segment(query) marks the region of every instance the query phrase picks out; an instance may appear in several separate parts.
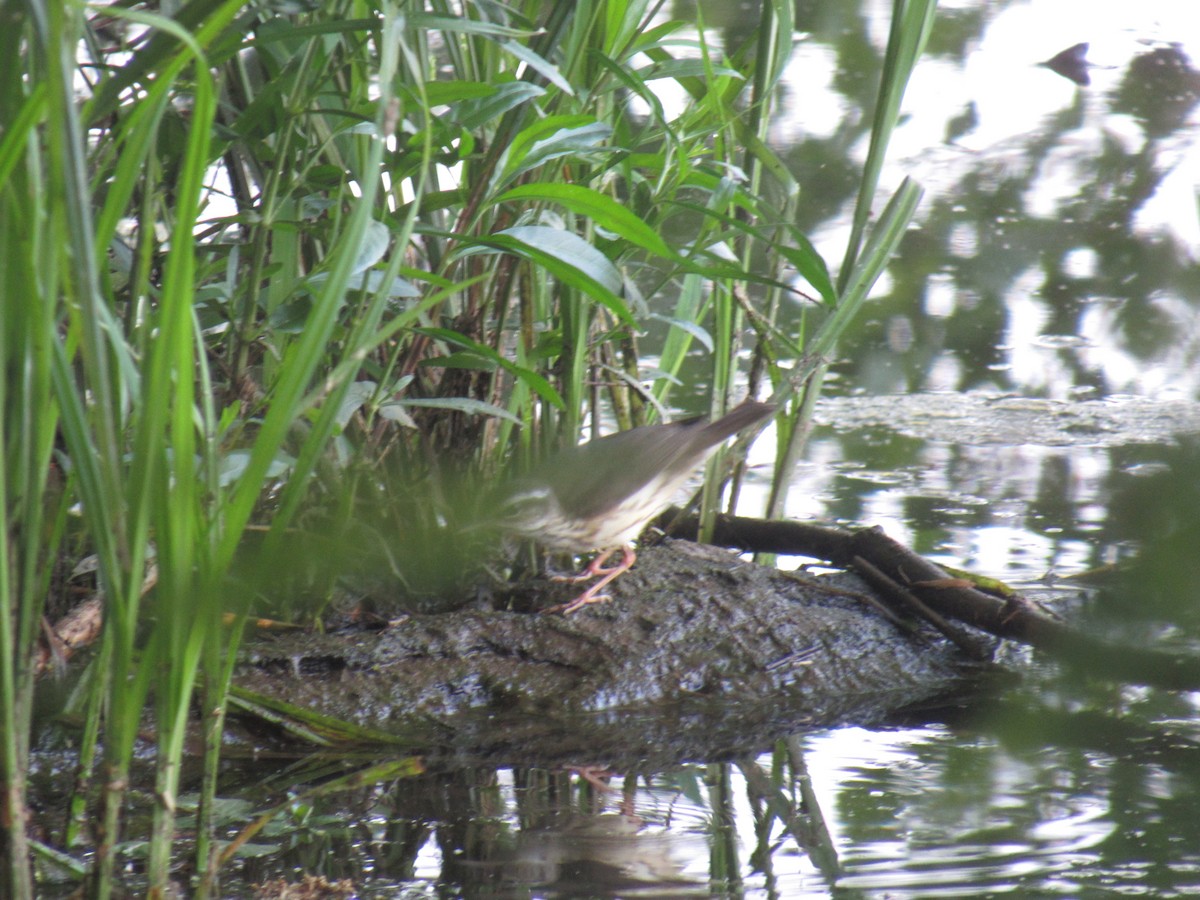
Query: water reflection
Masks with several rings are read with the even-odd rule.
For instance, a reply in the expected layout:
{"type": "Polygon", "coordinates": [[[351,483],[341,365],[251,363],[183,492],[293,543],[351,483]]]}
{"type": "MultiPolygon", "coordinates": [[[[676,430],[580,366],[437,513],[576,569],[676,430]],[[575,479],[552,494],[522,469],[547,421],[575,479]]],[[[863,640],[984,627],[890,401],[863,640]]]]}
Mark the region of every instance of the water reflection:
{"type": "MultiPolygon", "coordinates": [[[[1106,41],[1100,50],[1106,61],[1088,89],[1073,86],[1029,57],[1041,44],[1069,39],[1070,31],[1047,29],[1062,13],[1051,4],[1003,4],[942,14],[932,40],[932,55],[920,69],[907,103],[914,113],[896,136],[901,147],[891,179],[911,173],[929,189],[919,231],[911,234],[863,333],[846,344],[840,370],[849,385],[877,392],[987,388],[1068,399],[1084,389],[1099,397],[1116,391],[1196,397],[1196,308],[1200,295],[1192,255],[1199,235],[1194,195],[1200,160],[1196,139],[1200,78],[1186,47],[1146,36],[1147,43],[1106,41]],[[1038,30],[1036,43],[1016,33],[1019,23],[1038,30]],[[957,112],[945,107],[947,92],[962,98],[957,112]]],[[[796,70],[811,85],[813,70],[833,69],[826,81],[841,100],[841,114],[820,121],[799,99],[778,134],[785,154],[805,187],[805,222],[834,259],[848,213],[849,185],[835,173],[855,164],[866,98],[844,74],[871,64],[872,53],[851,54],[859,36],[822,30],[815,16],[812,36],[797,49],[796,70]]],[[[1128,14],[1106,26],[1110,36],[1121,36],[1148,18],[1128,14]]],[[[1089,8],[1089,31],[1103,30],[1111,5],[1089,8]]],[[[1174,18],[1162,4],[1153,4],[1167,23],[1174,18]]]]}
{"type": "MultiPolygon", "coordinates": [[[[928,188],[919,229],[910,234],[858,333],[843,344],[833,390],[868,395],[971,391],[1072,401],[1128,396],[1195,401],[1200,390],[1196,186],[1200,178],[1199,77],[1190,11],[1175,3],[1002,3],[945,5],[908,98],[891,181],[911,173],[928,188]],[[1079,87],[1038,63],[1085,39],[1090,85],[1079,87]]],[[[1102,892],[1187,895],[1199,884],[1195,748],[1175,741],[1196,731],[1194,702],[1167,692],[1065,685],[1056,676],[1029,686],[1029,698],[972,721],[885,732],[840,730],[804,737],[805,757],[840,854],[842,873],[831,886],[760,884],[760,896],[978,896],[999,893],[1076,896],[1102,892]],[[1040,704],[1051,698],[1091,719],[1061,717],[1040,704]]],[[[985,412],[956,422],[957,434],[912,429],[891,396],[892,409],[855,424],[852,407],[833,402],[798,474],[791,514],[875,525],[944,561],[1020,581],[1126,561],[1134,565],[1080,614],[1108,633],[1146,645],[1174,639],[1186,650],[1197,626],[1195,546],[1200,540],[1197,451],[1166,431],[1132,429],[1116,442],[1080,436],[1061,446],[1039,434],[1014,432],[1007,441],[985,437],[995,417],[985,412]]],[[[853,165],[861,160],[869,77],[882,42],[866,5],[801,3],[796,23],[807,31],[789,69],[791,81],[773,138],[803,184],[803,222],[828,258],[837,260],[849,213],[853,165]]]]}
{"type": "MultiPolygon", "coordinates": [[[[886,759],[866,760],[829,773],[838,783],[836,796],[843,833],[845,871],[837,887],[859,889],[869,894],[886,890],[889,896],[981,896],[992,892],[1041,887],[1069,878],[1076,867],[1101,863],[1097,848],[1116,827],[1105,815],[1106,805],[1091,776],[1095,773],[1092,761],[1080,754],[1010,754],[992,739],[935,728],[893,735],[910,751],[916,764],[898,769],[886,759]]],[[[834,750],[845,736],[836,733],[812,740],[815,748],[824,743],[834,750]]]]}
{"type": "MultiPolygon", "coordinates": [[[[338,808],[308,810],[306,830],[294,832],[290,849],[270,861],[267,872],[320,870],[356,881],[363,897],[429,896],[422,886],[440,885],[439,897],[968,897],[1015,891],[1023,896],[1131,889],[1160,896],[1186,896],[1200,871],[1199,745],[1163,726],[1112,726],[1111,714],[1072,709],[1081,700],[1037,691],[1007,697],[988,710],[960,711],[934,724],[881,730],[846,728],[814,733],[780,743],[773,754],[727,766],[686,766],[649,775],[467,767],[338,798],[338,808]]],[[[1091,703],[1163,706],[1142,692],[1092,692],[1091,703]]],[[[251,859],[241,875],[254,881],[261,867],[251,859]]],[[[1195,713],[1176,701],[1155,712],[1195,713]]]]}

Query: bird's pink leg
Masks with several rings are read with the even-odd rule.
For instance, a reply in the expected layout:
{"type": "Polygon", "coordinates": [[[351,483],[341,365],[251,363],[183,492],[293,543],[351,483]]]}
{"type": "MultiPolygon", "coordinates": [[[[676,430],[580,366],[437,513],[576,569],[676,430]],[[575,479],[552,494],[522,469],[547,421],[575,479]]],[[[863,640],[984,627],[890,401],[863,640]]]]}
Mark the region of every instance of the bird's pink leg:
{"type": "Polygon", "coordinates": [[[607,550],[596,556],[582,572],[572,575],[555,575],[550,580],[558,582],[566,582],[577,583],[587,581],[595,577],[608,574],[610,569],[602,567],[604,563],[616,550],[607,550]]]}
{"type": "MultiPolygon", "coordinates": [[[[541,612],[548,614],[557,613],[568,615],[589,604],[609,601],[610,597],[606,594],[600,594],[601,590],[621,574],[631,568],[636,560],[636,552],[631,544],[627,544],[622,547],[623,555],[620,564],[605,568],[601,564],[613,551],[606,552],[593,561],[586,571],[594,575],[603,576],[579,596],[570,602],[545,609],[541,612]]],[[[583,580],[580,575],[571,580],[583,580]]]]}

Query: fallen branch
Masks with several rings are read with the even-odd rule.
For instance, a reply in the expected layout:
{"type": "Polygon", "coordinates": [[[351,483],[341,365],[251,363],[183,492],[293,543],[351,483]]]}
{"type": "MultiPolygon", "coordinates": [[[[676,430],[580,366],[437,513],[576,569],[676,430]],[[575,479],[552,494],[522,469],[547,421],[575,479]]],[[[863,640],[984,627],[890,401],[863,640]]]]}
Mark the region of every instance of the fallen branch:
{"type": "MultiPolygon", "coordinates": [[[[747,551],[806,556],[858,572],[879,590],[886,580],[916,598],[942,619],[952,619],[996,636],[1028,644],[1094,676],[1117,681],[1155,686],[1175,690],[1200,689],[1200,658],[1157,650],[1118,644],[1093,636],[1047,614],[1021,597],[1000,598],[980,590],[966,580],[954,577],[875,528],[851,530],[799,522],[720,516],[716,523],[712,543],[747,551]]],[[[685,517],[670,526],[671,535],[694,539],[697,531],[696,517],[685,517]]]]}

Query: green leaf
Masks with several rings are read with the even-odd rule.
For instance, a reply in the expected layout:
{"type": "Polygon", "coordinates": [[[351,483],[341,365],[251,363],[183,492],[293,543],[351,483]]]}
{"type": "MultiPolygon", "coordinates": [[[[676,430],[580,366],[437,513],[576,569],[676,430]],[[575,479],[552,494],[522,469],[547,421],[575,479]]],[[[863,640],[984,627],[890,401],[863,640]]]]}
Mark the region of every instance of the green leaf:
{"type": "Polygon", "coordinates": [[[615,294],[622,289],[623,279],[619,270],[602,252],[574,233],[561,229],[537,225],[523,225],[510,228],[498,233],[497,237],[509,237],[527,247],[554,258],[572,267],[615,294]]]}
{"type": "Polygon", "coordinates": [[[632,53],[646,52],[651,49],[660,49],[667,38],[672,34],[688,26],[685,22],[678,20],[669,20],[632,36],[633,42],[630,49],[632,53]]]}
{"type": "Polygon", "coordinates": [[[497,367],[492,361],[484,359],[472,351],[465,351],[424,360],[419,364],[423,367],[442,368],[450,368],[475,371],[494,372],[497,367]]]}
{"type": "Polygon", "coordinates": [[[510,53],[528,65],[569,96],[574,96],[575,92],[571,85],[563,76],[558,68],[525,45],[514,41],[502,41],[501,46],[510,53]]]}
{"type": "Polygon", "coordinates": [[[504,39],[528,39],[536,34],[535,30],[509,27],[494,23],[465,18],[452,18],[422,13],[411,13],[408,17],[409,22],[416,27],[432,30],[454,33],[474,34],[486,37],[504,39]]]}
{"type": "MultiPolygon", "coordinates": [[[[463,101],[479,99],[493,96],[506,85],[497,86],[483,82],[456,80],[454,81],[436,81],[427,83],[424,87],[424,93],[425,101],[431,106],[449,105],[463,101]]],[[[419,98],[414,96],[414,100],[419,102],[419,98]]]]}
{"type": "Polygon", "coordinates": [[[46,103],[46,85],[31,85],[30,94],[20,106],[18,114],[6,127],[0,138],[0,188],[4,185],[26,149],[26,139],[29,132],[44,114],[46,103]]]}
{"type": "Polygon", "coordinates": [[[447,328],[415,328],[414,331],[460,347],[495,365],[500,367],[527,385],[545,400],[560,409],[565,408],[562,398],[549,382],[538,373],[518,365],[505,358],[489,346],[474,340],[456,331],[447,328]]]}
{"type": "MultiPolygon", "coordinates": [[[[244,473],[251,458],[251,451],[239,449],[228,452],[220,459],[218,483],[221,487],[225,487],[237,481],[244,473]]],[[[295,463],[295,458],[282,451],[278,451],[266,470],[265,477],[268,481],[283,477],[295,463]]]]}
{"type": "Polygon", "coordinates": [[[284,701],[265,694],[235,686],[230,689],[230,703],[246,713],[278,726],[293,736],[324,746],[355,744],[378,745],[399,745],[412,742],[400,735],[363,726],[284,701]]]}
{"type": "Polygon", "coordinates": [[[463,241],[453,258],[492,252],[509,252],[537,263],[565,284],[581,290],[603,305],[626,325],[637,326],[625,301],[617,292],[622,289],[623,281],[619,271],[605,256],[581,238],[568,232],[544,226],[518,226],[495,235],[463,241]]]}
{"type": "Polygon", "coordinates": [[[390,242],[390,233],[387,227],[381,222],[373,220],[368,222],[351,270],[351,275],[357,274],[368,269],[381,259],[386,252],[390,242]]]}
{"type": "Polygon", "coordinates": [[[344,429],[354,414],[375,395],[378,386],[374,381],[363,380],[354,382],[348,386],[343,396],[335,419],[338,425],[344,429]]]}
{"type": "Polygon", "coordinates": [[[588,217],[598,226],[616,234],[633,244],[659,256],[677,259],[677,254],[671,249],[658,233],[628,208],[606,195],[584,186],[571,184],[534,183],[515,187],[496,198],[496,202],[537,200],[557,203],[578,214],[588,217]]]}
{"type": "Polygon", "coordinates": [[[651,313],[648,318],[667,323],[686,332],[697,340],[711,353],[715,347],[712,335],[698,323],[692,320],[655,313],[651,313]]]}
{"type": "Polygon", "coordinates": [[[836,292],[825,261],[806,236],[797,229],[789,228],[790,239],[796,243],[795,247],[774,241],[774,249],[796,269],[821,296],[824,301],[831,304],[836,303],[836,292]]]}
{"type": "Polygon", "coordinates": [[[401,404],[390,401],[381,405],[378,410],[378,415],[387,420],[396,422],[402,426],[414,429],[418,427],[416,422],[405,410],[401,404]]]}
{"type": "Polygon", "coordinates": [[[434,408],[452,410],[472,415],[486,415],[506,419],[518,425],[523,424],[521,419],[504,408],[471,398],[461,397],[429,398],[407,399],[398,400],[381,407],[381,415],[384,408],[391,406],[434,408]]]}
{"type": "Polygon", "coordinates": [[[651,109],[653,113],[652,119],[670,135],[672,141],[678,141],[659,97],[649,85],[624,66],[601,52],[594,50],[589,55],[590,60],[604,69],[624,88],[644,101],[651,109]]]}
{"type": "MultiPolygon", "coordinates": [[[[421,291],[410,281],[397,277],[385,282],[387,272],[380,270],[373,270],[368,272],[362,272],[352,277],[347,284],[347,290],[365,290],[371,293],[385,292],[390,299],[413,298],[421,296],[421,291]]],[[[315,294],[319,292],[322,286],[330,277],[330,272],[320,272],[305,280],[304,285],[315,294]]]]}
{"type": "Polygon", "coordinates": [[[503,155],[493,190],[521,174],[554,159],[597,150],[611,137],[612,127],[587,115],[550,116],[536,122],[518,133],[503,155]]]}
{"type": "Polygon", "coordinates": [[[735,69],[711,64],[699,59],[675,59],[649,65],[635,71],[635,75],[646,81],[668,78],[679,80],[687,78],[707,77],[711,74],[717,76],[730,77],[740,80],[744,80],[743,74],[735,69]]]}
{"type": "Polygon", "coordinates": [[[498,118],[509,110],[533,99],[543,96],[546,92],[544,88],[528,82],[510,82],[492,86],[488,95],[463,100],[454,105],[451,111],[451,117],[467,130],[475,130],[498,118]]]}

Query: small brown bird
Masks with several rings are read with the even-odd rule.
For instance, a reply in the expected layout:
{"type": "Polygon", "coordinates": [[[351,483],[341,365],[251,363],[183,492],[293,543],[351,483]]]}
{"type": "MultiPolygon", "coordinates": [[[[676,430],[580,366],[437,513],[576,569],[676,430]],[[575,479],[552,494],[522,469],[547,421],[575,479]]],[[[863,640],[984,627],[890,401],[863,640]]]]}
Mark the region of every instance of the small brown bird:
{"type": "Polygon", "coordinates": [[[594,578],[599,579],[574,600],[553,610],[568,614],[588,604],[609,599],[600,591],[634,564],[636,556],[632,543],[649,522],[661,513],[690,475],[727,438],[772,414],[775,406],[749,399],[712,423],[700,417],[672,423],[641,427],[607,436],[556,453],[528,475],[513,482],[506,491],[496,521],[502,529],[548,548],[575,554],[600,551],[583,572],[566,580],[582,582],[594,578]],[[619,563],[605,568],[604,564],[619,548],[624,553],[619,563]]]}

